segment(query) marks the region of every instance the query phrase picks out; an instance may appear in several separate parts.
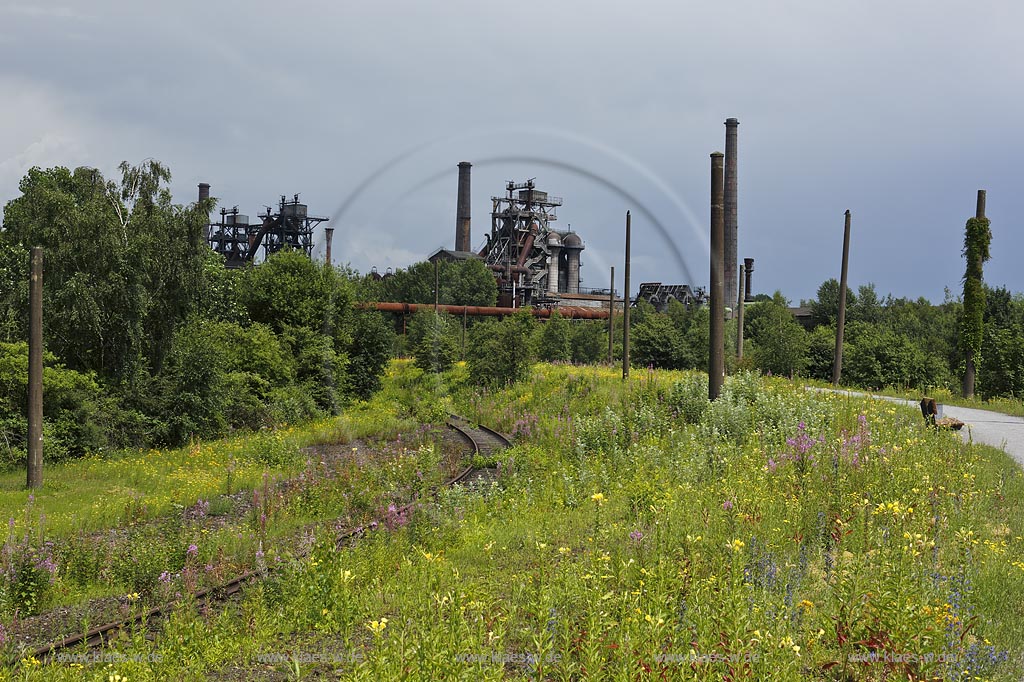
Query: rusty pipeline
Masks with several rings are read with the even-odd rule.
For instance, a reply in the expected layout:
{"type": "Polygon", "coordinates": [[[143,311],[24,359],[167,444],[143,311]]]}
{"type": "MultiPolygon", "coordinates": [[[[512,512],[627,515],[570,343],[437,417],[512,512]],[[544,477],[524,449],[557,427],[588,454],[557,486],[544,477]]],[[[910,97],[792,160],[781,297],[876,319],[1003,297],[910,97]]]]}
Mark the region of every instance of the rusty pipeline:
{"type": "MultiPolygon", "coordinates": [[[[530,308],[531,313],[536,317],[543,318],[549,318],[553,311],[557,311],[562,317],[573,319],[608,319],[608,310],[577,306],[560,306],[555,308],[530,308]]],[[[436,307],[440,311],[455,315],[480,316],[502,316],[511,315],[525,309],[519,308],[488,306],[468,306],[441,304],[436,307]]],[[[367,302],[355,304],[357,308],[366,309],[374,309],[378,311],[403,314],[412,314],[422,310],[434,310],[434,304],[423,304],[396,302],[367,302]]]]}

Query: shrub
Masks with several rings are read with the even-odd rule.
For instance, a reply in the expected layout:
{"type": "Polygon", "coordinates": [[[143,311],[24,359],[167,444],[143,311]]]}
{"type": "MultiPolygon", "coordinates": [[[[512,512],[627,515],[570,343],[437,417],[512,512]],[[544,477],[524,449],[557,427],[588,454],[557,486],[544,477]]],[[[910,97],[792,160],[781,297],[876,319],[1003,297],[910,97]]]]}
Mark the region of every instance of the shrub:
{"type": "Polygon", "coordinates": [[[672,386],[668,399],[669,406],[676,410],[678,416],[688,423],[695,424],[700,422],[709,407],[709,391],[708,378],[706,374],[690,373],[672,386]]]}
{"type": "Polygon", "coordinates": [[[540,360],[550,362],[564,362],[570,360],[572,353],[570,323],[556,311],[551,314],[547,322],[541,324],[537,341],[537,355],[540,360]]]}
{"type": "Polygon", "coordinates": [[[572,361],[576,363],[589,364],[598,362],[605,358],[607,353],[607,337],[606,326],[600,322],[590,321],[583,321],[574,325],[571,339],[572,361]]]}
{"type": "MultiPolygon", "coordinates": [[[[44,434],[47,461],[56,461],[79,456],[88,451],[103,448],[108,444],[108,434],[104,427],[104,414],[114,409],[113,401],[103,390],[93,377],[64,367],[53,354],[44,353],[43,389],[44,393],[44,434]]],[[[27,399],[28,343],[9,344],[0,342],[0,463],[8,466],[24,461],[27,439],[27,399]]]]}
{"type": "Polygon", "coordinates": [[[348,350],[349,362],[346,378],[346,392],[356,398],[367,399],[381,387],[381,377],[388,361],[392,356],[395,335],[381,313],[360,311],[353,316],[352,342],[348,350]]]}
{"type": "Polygon", "coordinates": [[[523,310],[499,322],[493,320],[474,326],[467,348],[467,358],[471,379],[478,384],[496,386],[517,382],[526,377],[533,360],[533,350],[531,340],[534,323],[529,310],[523,310]]]}
{"type": "Polygon", "coordinates": [[[456,325],[451,315],[428,310],[419,312],[414,316],[409,326],[409,340],[417,366],[426,371],[437,373],[448,370],[458,360],[459,346],[456,340],[456,325]]]}

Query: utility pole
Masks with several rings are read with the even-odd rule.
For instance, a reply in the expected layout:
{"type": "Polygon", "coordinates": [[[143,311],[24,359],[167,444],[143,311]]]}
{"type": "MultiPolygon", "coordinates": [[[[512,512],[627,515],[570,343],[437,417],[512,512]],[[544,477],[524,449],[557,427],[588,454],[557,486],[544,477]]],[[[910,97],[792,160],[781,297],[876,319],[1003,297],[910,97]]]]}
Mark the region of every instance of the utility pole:
{"type": "Polygon", "coordinates": [[[614,315],[614,306],[615,302],[614,291],[614,266],[611,266],[610,271],[609,307],[608,347],[608,360],[610,366],[614,361],[613,352],[614,315]]]}
{"type": "Polygon", "coordinates": [[[623,333],[623,354],[622,377],[624,381],[629,378],[630,360],[629,346],[630,324],[630,240],[631,220],[630,211],[626,212],[625,243],[624,284],[624,310],[623,333]]]}
{"type": "Polygon", "coordinates": [[[743,344],[744,340],[743,333],[745,292],[744,288],[745,280],[745,268],[743,264],[739,265],[738,286],[739,288],[737,302],[737,311],[736,315],[737,323],[737,340],[736,344],[737,352],[737,361],[743,360],[743,344]]]}
{"type": "Polygon", "coordinates": [[[837,327],[832,381],[833,385],[838,386],[840,382],[842,365],[843,341],[846,311],[846,303],[848,279],[848,263],[850,239],[851,217],[851,212],[846,209],[845,215],[844,240],[842,258],[837,327]]]}
{"type": "Polygon", "coordinates": [[[43,357],[42,312],[43,247],[36,246],[31,248],[30,283],[30,324],[29,347],[28,388],[28,428],[27,487],[35,489],[42,486],[43,444],[43,357]]]}
{"type": "Polygon", "coordinates": [[[710,254],[710,299],[709,398],[712,402],[719,397],[724,380],[724,305],[725,301],[724,282],[724,166],[723,161],[724,155],[720,152],[713,152],[711,156],[711,231],[710,254]]]}
{"type": "Polygon", "coordinates": [[[435,275],[435,281],[434,292],[435,294],[434,309],[435,317],[438,313],[439,307],[439,261],[435,261],[434,265],[435,275]]]}

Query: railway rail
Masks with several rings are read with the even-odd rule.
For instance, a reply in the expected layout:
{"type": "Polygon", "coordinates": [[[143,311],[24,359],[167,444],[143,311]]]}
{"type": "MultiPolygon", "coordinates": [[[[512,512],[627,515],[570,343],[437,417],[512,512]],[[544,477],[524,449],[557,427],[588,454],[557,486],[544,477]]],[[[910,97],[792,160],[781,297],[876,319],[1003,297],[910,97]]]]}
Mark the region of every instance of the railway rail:
{"type": "MultiPolygon", "coordinates": [[[[481,457],[511,446],[510,441],[497,431],[481,425],[475,425],[458,415],[450,415],[445,425],[465,442],[469,450],[468,457],[470,464],[459,473],[445,483],[444,487],[459,485],[474,487],[488,485],[497,479],[498,471],[497,467],[477,467],[473,465],[481,457]]],[[[43,662],[52,661],[60,652],[73,647],[91,649],[105,645],[117,634],[135,627],[149,624],[168,613],[175,607],[175,603],[167,603],[118,621],[95,627],[87,631],[37,648],[23,655],[43,662]]],[[[207,606],[224,601],[240,591],[246,583],[266,576],[269,572],[249,571],[222,584],[201,590],[194,595],[197,605],[207,606]]],[[[345,531],[336,536],[336,544],[340,546],[383,525],[382,519],[345,531]]],[[[413,508],[418,501],[413,501],[397,510],[401,513],[413,508]]]]}

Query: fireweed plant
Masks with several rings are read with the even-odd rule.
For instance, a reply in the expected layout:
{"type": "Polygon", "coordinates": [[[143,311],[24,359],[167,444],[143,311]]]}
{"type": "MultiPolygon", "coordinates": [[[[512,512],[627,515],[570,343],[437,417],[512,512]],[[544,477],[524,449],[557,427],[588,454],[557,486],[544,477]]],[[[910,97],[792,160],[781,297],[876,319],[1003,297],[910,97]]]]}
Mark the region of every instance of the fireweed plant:
{"type": "MultiPolygon", "coordinates": [[[[1017,680],[1023,672],[1020,615],[1024,609],[1024,553],[1021,473],[1001,451],[965,444],[950,432],[926,428],[916,413],[886,403],[811,392],[785,380],[742,374],[730,377],[718,402],[708,404],[706,376],[674,372],[642,372],[626,383],[611,369],[538,364],[528,381],[499,390],[474,389],[459,364],[438,381],[405,362],[394,363],[382,395],[419,417],[449,409],[515,436],[514,448],[492,455],[502,474],[491,487],[441,489],[385,528],[339,550],[327,534],[308,538],[309,552],[283,557],[280,568],[246,590],[237,607],[203,612],[184,599],[153,642],[138,633],[118,645],[119,652],[140,657],[94,673],[126,675],[129,679],[203,678],[271,669],[292,677],[326,675],[351,680],[444,679],[1017,680]]],[[[31,679],[77,679],[82,670],[24,662],[17,674],[31,679]]],[[[196,557],[183,556],[185,568],[206,561],[202,544],[196,557]]]]}
{"type": "MultiPolygon", "coordinates": [[[[294,536],[318,525],[333,532],[367,523],[383,514],[390,523],[403,523],[404,513],[387,515],[388,505],[405,504],[446,477],[434,431],[398,414],[395,402],[370,401],[336,419],[251,434],[216,442],[195,442],[184,449],[129,452],[47,466],[45,488],[32,494],[21,489],[23,473],[3,474],[0,490],[0,511],[7,515],[7,529],[0,552],[0,651],[16,659],[19,647],[13,636],[26,619],[46,610],[77,605],[102,597],[115,597],[148,606],[176,600],[250,570],[266,568],[306,549],[294,536]]],[[[61,623],[53,636],[65,636],[81,629],[78,623],[61,623]]],[[[112,612],[98,615],[109,622],[119,614],[112,612]]]]}

